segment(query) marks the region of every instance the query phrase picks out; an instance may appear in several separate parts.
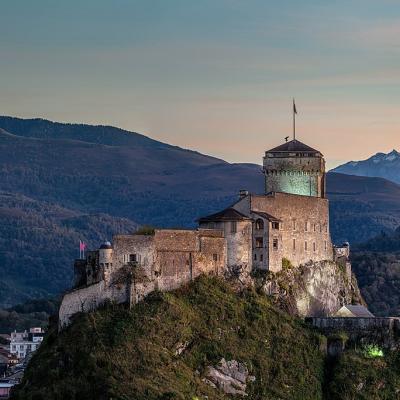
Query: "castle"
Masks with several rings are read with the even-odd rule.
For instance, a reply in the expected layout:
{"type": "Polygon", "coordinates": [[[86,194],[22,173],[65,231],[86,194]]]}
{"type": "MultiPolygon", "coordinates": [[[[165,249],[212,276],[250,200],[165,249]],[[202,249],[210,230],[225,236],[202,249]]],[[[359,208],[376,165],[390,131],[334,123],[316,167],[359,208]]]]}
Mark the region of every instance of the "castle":
{"type": "Polygon", "coordinates": [[[310,261],[334,260],[334,251],[329,234],[329,208],[325,186],[325,160],[320,152],[294,139],[266,152],[262,162],[265,179],[265,194],[257,195],[241,190],[237,201],[229,207],[217,213],[200,218],[197,230],[156,229],[149,234],[115,235],[112,243],[106,242],[97,250],[88,252],[85,259],[76,260],[74,267],[74,288],[65,294],[59,312],[60,328],[69,324],[71,316],[78,312],[93,310],[108,300],[120,303],[135,304],[153,290],[172,290],[188,282],[203,273],[221,275],[238,271],[250,272],[256,270],[279,272],[285,259],[295,267],[310,261]]]}

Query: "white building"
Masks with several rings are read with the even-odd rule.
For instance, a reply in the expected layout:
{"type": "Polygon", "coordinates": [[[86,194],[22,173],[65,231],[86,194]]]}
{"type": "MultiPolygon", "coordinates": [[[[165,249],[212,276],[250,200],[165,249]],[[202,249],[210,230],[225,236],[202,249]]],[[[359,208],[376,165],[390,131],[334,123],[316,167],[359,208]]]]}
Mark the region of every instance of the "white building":
{"type": "Polygon", "coordinates": [[[36,327],[34,328],[30,328],[29,332],[17,332],[15,331],[11,333],[10,349],[10,353],[16,355],[19,359],[23,359],[30,353],[35,351],[40,345],[43,340],[44,332],[43,328],[36,327]]]}

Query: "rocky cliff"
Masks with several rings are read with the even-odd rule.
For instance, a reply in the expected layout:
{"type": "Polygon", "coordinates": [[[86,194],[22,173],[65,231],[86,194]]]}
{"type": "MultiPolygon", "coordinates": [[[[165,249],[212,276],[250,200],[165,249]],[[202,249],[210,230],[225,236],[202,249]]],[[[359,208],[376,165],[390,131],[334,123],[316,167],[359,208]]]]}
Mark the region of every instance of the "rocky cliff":
{"type": "Polygon", "coordinates": [[[278,274],[269,273],[263,277],[253,277],[255,285],[267,294],[273,297],[276,304],[291,314],[304,317],[307,316],[329,316],[335,313],[343,304],[365,304],[358,287],[356,278],[342,266],[333,261],[310,262],[297,268],[292,267],[289,262],[284,262],[283,268],[278,274]]]}

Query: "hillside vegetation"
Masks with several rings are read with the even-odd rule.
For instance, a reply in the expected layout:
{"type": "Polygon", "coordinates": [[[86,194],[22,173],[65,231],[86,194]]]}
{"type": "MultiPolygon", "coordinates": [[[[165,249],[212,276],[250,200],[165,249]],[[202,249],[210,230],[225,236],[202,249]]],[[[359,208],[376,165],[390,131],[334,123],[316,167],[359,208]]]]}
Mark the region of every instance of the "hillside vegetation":
{"type": "Polygon", "coordinates": [[[382,233],[376,237],[358,246],[352,250],[352,262],[353,270],[357,276],[359,285],[363,296],[372,312],[378,316],[400,316],[400,227],[392,234],[382,233]]]}
{"type": "Polygon", "coordinates": [[[54,325],[29,365],[22,383],[13,395],[12,400],[72,399],[81,400],[123,399],[128,400],[204,399],[215,400],[237,398],[207,384],[204,379],[208,367],[217,365],[222,358],[243,363],[255,378],[246,389],[249,399],[269,400],[368,399],[396,399],[394,390],[400,386],[393,376],[393,368],[399,363],[394,359],[380,358],[380,364],[357,353],[341,362],[331,365],[321,350],[327,339],[271,305],[267,298],[252,291],[237,294],[224,282],[216,278],[201,277],[187,287],[168,293],[155,293],[130,310],[119,306],[110,305],[93,313],[77,315],[71,326],[58,335],[54,325]],[[386,389],[379,391],[375,389],[377,384],[386,389]],[[349,392],[342,389],[349,387],[349,392]],[[350,372],[352,364],[355,369],[350,372]]]}

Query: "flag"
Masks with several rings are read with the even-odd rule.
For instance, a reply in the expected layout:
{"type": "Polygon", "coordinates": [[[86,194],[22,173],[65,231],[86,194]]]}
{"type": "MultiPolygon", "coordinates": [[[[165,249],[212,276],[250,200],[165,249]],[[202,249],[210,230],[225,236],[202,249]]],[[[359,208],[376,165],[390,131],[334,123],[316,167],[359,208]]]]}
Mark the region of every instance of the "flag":
{"type": "Polygon", "coordinates": [[[85,251],[86,247],[86,243],[82,241],[81,240],[79,245],[80,247],[80,251],[85,251]]]}
{"type": "Polygon", "coordinates": [[[296,108],[295,101],[293,98],[293,110],[294,114],[297,114],[297,109],[296,108]]]}

